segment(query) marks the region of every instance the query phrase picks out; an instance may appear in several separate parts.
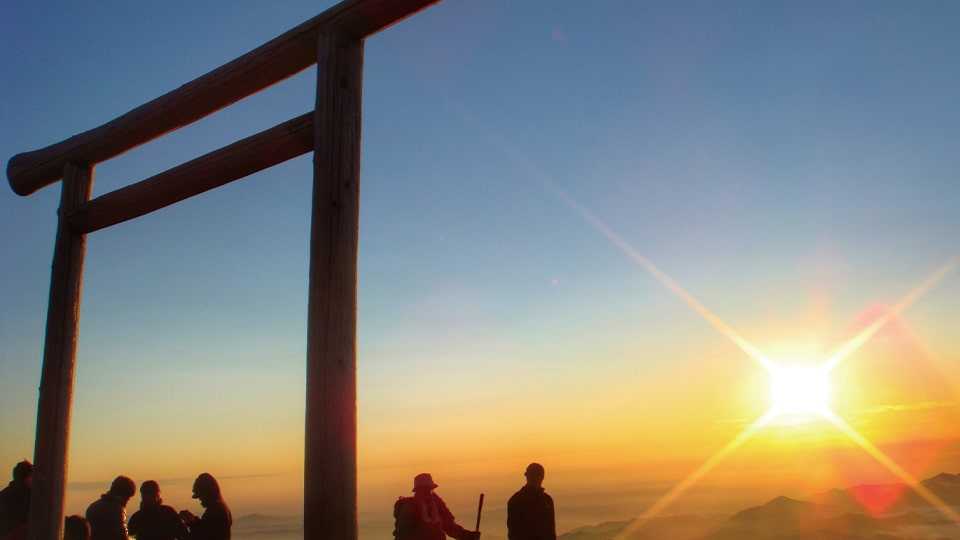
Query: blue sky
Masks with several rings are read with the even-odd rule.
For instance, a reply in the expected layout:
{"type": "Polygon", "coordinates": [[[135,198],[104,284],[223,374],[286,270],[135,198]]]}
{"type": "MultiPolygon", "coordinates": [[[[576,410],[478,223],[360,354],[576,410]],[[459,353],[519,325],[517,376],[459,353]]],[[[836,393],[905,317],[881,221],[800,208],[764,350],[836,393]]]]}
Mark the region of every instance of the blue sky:
{"type": "MultiPolygon", "coordinates": [[[[786,327],[808,310],[813,291],[826,291],[838,332],[869,303],[891,302],[959,250],[960,72],[959,5],[949,2],[660,2],[473,2],[449,0],[368,40],[365,61],[360,274],[361,399],[372,416],[409,397],[401,389],[418,369],[431,373],[430,383],[461,387],[511,369],[516,355],[532,355],[532,368],[581,377],[585,358],[574,353],[633,339],[652,367],[663,360],[660,353],[719,338],[655,281],[630,262],[556,195],[559,189],[590,210],[724,317],[771,340],[770,327],[786,327]]],[[[95,234],[88,243],[76,415],[79,429],[108,436],[103,417],[128,426],[157,406],[202,421],[220,422],[254,397],[272,401],[268,411],[292,411],[275,429],[295,430],[300,424],[305,333],[307,248],[311,167],[306,156],[160,212],[95,234]],[[214,401],[198,381],[216,377],[214,401]]],[[[14,2],[0,24],[1,159],[92,128],[261,44],[324,9],[333,2],[171,2],[144,4],[108,1],[90,4],[14,2]]],[[[0,458],[6,461],[30,454],[58,189],[53,185],[26,199],[0,189],[0,381],[0,458]]],[[[95,194],[102,194],[310,110],[313,102],[314,69],[97,168],[95,194]]],[[[954,275],[912,312],[927,338],[946,349],[960,302],[960,281],[954,275]]],[[[75,445],[95,471],[94,440],[75,445]]],[[[258,425],[268,432],[277,420],[266,412],[258,425]]],[[[480,404],[496,395],[465,392],[480,404]]]]}

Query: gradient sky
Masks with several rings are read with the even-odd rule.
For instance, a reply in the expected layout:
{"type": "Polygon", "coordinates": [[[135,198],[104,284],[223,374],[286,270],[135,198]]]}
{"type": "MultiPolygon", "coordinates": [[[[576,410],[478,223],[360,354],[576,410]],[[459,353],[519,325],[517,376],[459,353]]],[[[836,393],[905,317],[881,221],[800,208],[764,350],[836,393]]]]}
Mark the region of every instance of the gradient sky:
{"type": "MultiPolygon", "coordinates": [[[[960,251],[960,138],[959,4],[948,2],[670,2],[526,2],[449,0],[367,41],[365,64],[359,303],[361,511],[366,524],[389,520],[390,506],[418,471],[431,470],[456,512],[467,518],[479,490],[487,491],[493,521],[530,460],[542,460],[561,512],[561,527],[635,515],[767,408],[766,376],[751,360],[628,257],[573,207],[583,207],[770,355],[818,357],[850,336],[960,251]]],[[[189,479],[204,469],[225,478],[237,512],[300,513],[310,158],[305,156],[149,216],[92,235],[88,242],[67,510],[80,511],[117,473],[166,481],[169,501],[186,506],[189,479]]],[[[5,160],[100,124],[259,45],[334,2],[173,2],[144,3],[13,2],[0,22],[0,157],[5,160]]],[[[835,409],[915,475],[960,469],[958,434],[960,279],[954,271],[836,371],[835,409]]],[[[31,455],[58,189],[54,185],[26,199],[0,188],[0,466],[31,455]]],[[[734,502],[783,493],[796,495],[862,481],[893,481],[889,474],[828,426],[777,426],[761,433],[678,504],[734,502]]],[[[313,103],[314,68],[200,122],[97,167],[95,194],[103,194],[309,110],[313,103]]]]}

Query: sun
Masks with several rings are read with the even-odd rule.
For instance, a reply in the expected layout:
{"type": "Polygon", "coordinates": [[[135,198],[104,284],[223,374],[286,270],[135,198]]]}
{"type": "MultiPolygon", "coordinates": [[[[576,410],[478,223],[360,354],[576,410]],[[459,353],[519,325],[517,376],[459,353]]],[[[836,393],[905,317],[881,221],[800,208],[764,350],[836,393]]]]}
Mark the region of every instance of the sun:
{"type": "Polygon", "coordinates": [[[825,415],[830,412],[830,402],[831,388],[828,370],[821,367],[801,366],[773,366],[770,371],[770,397],[772,405],[771,412],[776,415],[802,416],[825,415]]]}

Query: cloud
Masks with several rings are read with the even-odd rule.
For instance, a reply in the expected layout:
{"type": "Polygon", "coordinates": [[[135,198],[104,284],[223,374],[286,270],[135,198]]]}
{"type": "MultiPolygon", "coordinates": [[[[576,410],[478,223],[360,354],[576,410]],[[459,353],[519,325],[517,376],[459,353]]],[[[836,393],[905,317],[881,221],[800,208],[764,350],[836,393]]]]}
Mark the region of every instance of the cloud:
{"type": "Polygon", "coordinates": [[[953,401],[923,401],[919,402],[898,404],[884,404],[865,410],[863,414],[879,414],[905,412],[933,410],[938,409],[952,408],[957,406],[957,402],[953,401]]]}

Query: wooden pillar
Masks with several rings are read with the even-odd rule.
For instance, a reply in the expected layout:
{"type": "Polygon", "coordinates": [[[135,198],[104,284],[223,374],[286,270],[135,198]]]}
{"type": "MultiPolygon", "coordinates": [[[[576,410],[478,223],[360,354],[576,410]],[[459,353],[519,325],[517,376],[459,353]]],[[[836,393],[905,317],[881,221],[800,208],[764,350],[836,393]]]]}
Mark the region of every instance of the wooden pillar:
{"type": "Polygon", "coordinates": [[[316,106],[314,114],[314,174],[310,246],[307,355],[304,503],[304,537],[308,540],[356,540],[358,536],[357,519],[357,431],[356,364],[357,277],[363,40],[330,31],[321,31],[318,37],[318,68],[316,106]]]}
{"type": "Polygon", "coordinates": [[[93,181],[93,165],[68,163],[64,169],[56,239],[51,275],[51,281],[39,397],[34,462],[35,466],[33,482],[29,528],[29,540],[58,540],[62,538],[63,517],[69,443],[72,397],[75,374],[75,362],[86,235],[72,232],[67,221],[67,214],[89,199],[93,181]]]}

